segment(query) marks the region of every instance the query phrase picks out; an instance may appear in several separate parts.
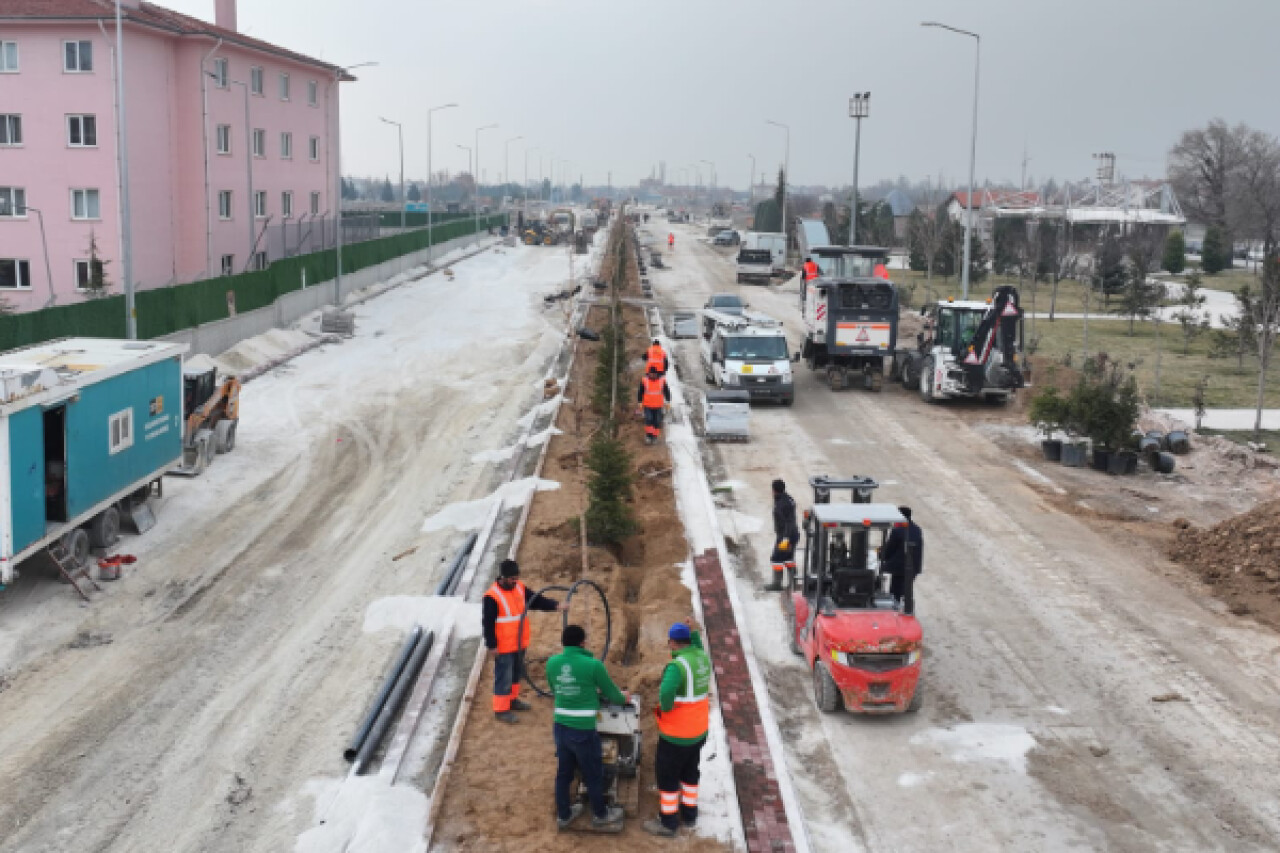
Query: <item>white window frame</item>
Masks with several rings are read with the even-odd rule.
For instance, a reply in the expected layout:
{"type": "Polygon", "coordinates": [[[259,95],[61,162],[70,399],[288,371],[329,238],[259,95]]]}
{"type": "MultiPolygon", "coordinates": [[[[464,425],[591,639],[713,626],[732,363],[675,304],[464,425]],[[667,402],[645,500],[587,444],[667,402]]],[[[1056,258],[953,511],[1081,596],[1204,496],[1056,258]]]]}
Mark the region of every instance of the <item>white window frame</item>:
{"type": "Polygon", "coordinates": [[[280,100],[286,102],[290,101],[290,74],[286,72],[279,72],[279,88],[280,100]]]}
{"type": "Polygon", "coordinates": [[[83,269],[83,277],[86,282],[91,276],[92,272],[91,267],[92,259],[73,259],[73,279],[76,291],[83,293],[88,292],[89,288],[82,283],[82,267],[83,269]]]}
{"type": "Polygon", "coordinates": [[[264,96],[265,86],[265,70],[263,66],[251,66],[250,73],[250,94],[257,96],[264,96]]]}
{"type": "Polygon", "coordinates": [[[218,194],[218,213],[220,221],[230,221],[233,217],[234,203],[233,191],[229,190],[220,190],[218,194]]]}
{"type": "Polygon", "coordinates": [[[217,154],[222,155],[230,155],[232,152],[231,137],[231,124],[220,124],[215,127],[216,149],[217,154]]]}
{"type": "Polygon", "coordinates": [[[14,277],[17,284],[13,287],[6,287],[0,286],[0,292],[16,290],[30,290],[32,287],[30,276],[30,263],[28,259],[14,258],[0,258],[0,264],[14,264],[14,277]]]}
{"type": "Polygon", "coordinates": [[[0,147],[23,147],[22,120],[22,114],[16,113],[2,113],[0,117],[0,127],[3,131],[7,141],[0,141],[0,147]]]}
{"type": "Polygon", "coordinates": [[[259,251],[253,254],[253,270],[265,270],[268,265],[267,251],[259,251]]]}
{"type": "Polygon", "coordinates": [[[66,119],[66,128],[67,132],[66,143],[68,148],[98,148],[97,135],[96,116],[92,114],[67,114],[66,119]],[[93,143],[85,142],[86,136],[86,119],[90,120],[93,130],[93,143]],[[74,142],[73,137],[73,129],[78,125],[81,142],[74,142]]]}
{"type": "Polygon", "coordinates": [[[317,191],[312,191],[310,195],[310,211],[311,215],[319,215],[320,211],[321,197],[321,193],[317,191]]]}
{"type": "Polygon", "coordinates": [[[12,212],[7,214],[0,212],[0,219],[10,218],[15,219],[27,219],[25,193],[25,187],[0,186],[0,196],[7,197],[6,200],[12,212]],[[19,209],[23,213],[18,213],[19,209]]]}
{"type": "Polygon", "coordinates": [[[308,80],[308,102],[309,106],[316,107],[318,106],[318,82],[315,80],[308,80]]]}
{"type": "Polygon", "coordinates": [[[78,221],[101,221],[101,192],[95,188],[72,188],[70,192],[71,202],[71,219],[78,221]],[[88,194],[93,194],[98,208],[96,216],[87,215],[89,211],[88,203],[91,196],[88,194]],[[85,216],[77,215],[77,195],[82,195],[85,216]]]}
{"type": "Polygon", "coordinates": [[[256,158],[266,158],[265,150],[266,130],[262,128],[253,128],[252,135],[253,156],[256,158]]]}
{"type": "Polygon", "coordinates": [[[215,84],[218,89],[229,89],[229,60],[224,57],[218,57],[213,60],[215,84]]]}
{"type": "Polygon", "coordinates": [[[62,45],[64,73],[93,73],[93,44],[91,40],[63,40],[62,45]],[[68,67],[68,61],[67,50],[70,45],[75,45],[75,67],[68,67]],[[88,46],[88,68],[84,67],[82,48],[88,46]]]}
{"type": "Polygon", "coordinates": [[[280,155],[281,159],[293,159],[293,145],[292,147],[293,133],[285,131],[280,133],[280,155]]]}
{"type": "Polygon", "coordinates": [[[0,40],[0,73],[19,73],[20,69],[20,56],[18,42],[14,41],[0,40]],[[13,60],[12,65],[7,60],[11,55],[13,60]]]}
{"type": "Polygon", "coordinates": [[[255,218],[259,219],[263,219],[267,217],[267,192],[264,190],[256,190],[254,196],[254,210],[255,218]]]}
{"type": "Polygon", "coordinates": [[[220,262],[221,275],[226,276],[233,275],[235,267],[234,264],[234,254],[222,254],[220,262]]]}
{"type": "Polygon", "coordinates": [[[309,140],[309,159],[313,162],[318,162],[320,159],[320,136],[311,136],[309,140]]]}
{"type": "Polygon", "coordinates": [[[132,447],[134,442],[133,415],[133,408],[128,408],[109,416],[108,434],[109,448],[109,454],[114,455],[132,447]]]}
{"type": "Polygon", "coordinates": [[[281,196],[281,211],[282,219],[290,219],[293,215],[293,199],[294,193],[291,191],[282,191],[281,196]]]}

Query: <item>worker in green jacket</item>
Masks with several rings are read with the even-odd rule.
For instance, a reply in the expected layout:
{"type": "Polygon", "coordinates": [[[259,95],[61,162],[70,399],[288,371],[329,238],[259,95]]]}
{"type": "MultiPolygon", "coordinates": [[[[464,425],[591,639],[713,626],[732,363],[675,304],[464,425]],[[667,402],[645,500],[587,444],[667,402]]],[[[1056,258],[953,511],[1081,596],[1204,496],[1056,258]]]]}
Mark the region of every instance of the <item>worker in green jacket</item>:
{"type": "Polygon", "coordinates": [[[646,821],[642,828],[648,833],[662,837],[675,837],[682,822],[689,829],[696,824],[698,813],[698,785],[700,777],[700,754],[708,734],[712,669],[709,658],[703,649],[700,632],[683,623],[674,623],[669,630],[667,643],[673,659],[665,666],[660,686],[657,719],[660,736],[655,757],[655,769],[660,801],[659,818],[646,821]]]}
{"type": "Polygon", "coordinates": [[[603,832],[622,832],[624,810],[619,806],[605,807],[602,744],[596,725],[602,698],[615,705],[627,704],[627,697],[613,683],[603,662],[595,659],[583,646],[586,636],[584,628],[569,624],[562,631],[563,651],[547,661],[547,680],[554,697],[554,739],[558,761],[555,790],[558,829],[564,830],[583,812],[582,803],[570,803],[569,786],[576,772],[580,772],[592,809],[592,829],[603,832]]]}

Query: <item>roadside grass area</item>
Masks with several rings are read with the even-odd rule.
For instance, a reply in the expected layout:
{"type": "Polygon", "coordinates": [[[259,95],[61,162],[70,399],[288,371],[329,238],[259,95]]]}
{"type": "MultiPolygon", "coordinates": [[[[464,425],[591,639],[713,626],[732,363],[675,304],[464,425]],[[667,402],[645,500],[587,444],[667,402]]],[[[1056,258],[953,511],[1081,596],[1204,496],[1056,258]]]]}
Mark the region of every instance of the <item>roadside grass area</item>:
{"type": "MultiPolygon", "coordinates": [[[[930,282],[925,273],[908,270],[894,270],[892,274],[894,282],[911,290],[911,305],[916,308],[929,301],[961,297],[961,285],[958,275],[947,279],[935,275],[930,282]]],[[[1051,303],[1053,285],[1049,282],[1034,282],[1025,279],[1020,289],[1024,311],[1047,314],[1051,303]]],[[[1056,310],[1063,313],[1083,313],[1085,286],[1079,281],[1063,279],[1059,282],[1056,310]]],[[[1017,277],[1011,277],[989,275],[979,284],[971,286],[970,297],[974,299],[987,299],[996,287],[1004,285],[1018,285],[1017,277]]],[[[1091,313],[1098,308],[1098,300],[1095,295],[1091,300],[1091,313]]]]}
{"type": "MultiPolygon", "coordinates": [[[[1251,430],[1219,430],[1208,428],[1201,428],[1198,432],[1205,435],[1219,436],[1241,445],[1255,441],[1254,434],[1251,430]]],[[[1272,451],[1280,450],[1280,430],[1263,430],[1260,434],[1260,441],[1272,451]]]]}
{"type": "MultiPolygon", "coordinates": [[[[1247,285],[1256,293],[1259,288],[1260,272],[1252,268],[1234,268],[1211,275],[1202,275],[1201,285],[1203,288],[1236,293],[1242,286],[1247,285]]],[[[1167,276],[1163,273],[1159,273],[1162,277],[1166,277],[1171,281],[1183,282],[1186,278],[1186,273],[1174,276],[1167,276]]],[[[1199,268],[1197,264],[1188,264],[1187,273],[1199,268]]]]}
{"type": "MultiPolygon", "coordinates": [[[[1157,357],[1156,323],[1137,322],[1133,336],[1129,336],[1127,319],[1108,319],[1089,322],[1088,353],[1093,354],[1102,351],[1123,364],[1134,366],[1135,375],[1147,404],[1153,407],[1191,407],[1196,384],[1202,376],[1209,376],[1205,405],[1210,408],[1252,408],[1256,401],[1256,358],[1245,357],[1243,372],[1238,371],[1235,358],[1209,358],[1211,333],[1204,333],[1193,339],[1186,355],[1182,353],[1183,341],[1177,324],[1160,324],[1160,381],[1157,395],[1155,378],[1157,357]]],[[[1043,373],[1055,364],[1064,364],[1069,355],[1069,366],[1079,369],[1084,353],[1084,322],[1078,319],[1062,319],[1051,322],[1041,317],[1033,323],[1028,317],[1025,328],[1028,340],[1040,339],[1035,354],[1041,366],[1032,384],[1042,384],[1043,373]]],[[[1269,408],[1280,407],[1280,364],[1275,364],[1269,372],[1265,405],[1269,408]]]]}

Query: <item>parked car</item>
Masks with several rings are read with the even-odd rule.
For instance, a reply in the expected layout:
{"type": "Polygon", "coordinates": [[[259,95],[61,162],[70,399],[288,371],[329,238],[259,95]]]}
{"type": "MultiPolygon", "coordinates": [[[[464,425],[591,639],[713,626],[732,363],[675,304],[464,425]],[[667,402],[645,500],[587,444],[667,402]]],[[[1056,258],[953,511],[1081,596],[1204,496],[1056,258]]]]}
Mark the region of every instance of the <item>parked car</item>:
{"type": "Polygon", "coordinates": [[[710,297],[704,307],[725,314],[741,316],[748,306],[737,294],[717,293],[710,297]]]}
{"type": "Polygon", "coordinates": [[[740,244],[740,238],[737,232],[733,230],[722,230],[713,238],[713,244],[719,246],[733,246],[740,244]]]}

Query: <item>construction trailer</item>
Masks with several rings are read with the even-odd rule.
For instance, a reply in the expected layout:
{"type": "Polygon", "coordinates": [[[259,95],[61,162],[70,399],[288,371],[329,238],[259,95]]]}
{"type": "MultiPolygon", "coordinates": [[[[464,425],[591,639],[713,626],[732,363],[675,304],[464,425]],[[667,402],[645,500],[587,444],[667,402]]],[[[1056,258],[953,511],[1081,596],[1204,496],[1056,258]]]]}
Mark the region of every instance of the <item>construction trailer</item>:
{"type": "Polygon", "coordinates": [[[131,522],[140,533],[152,524],[147,499],[159,488],[165,473],[181,465],[183,453],[183,360],[186,344],[82,338],[69,338],[0,354],[0,583],[10,583],[16,577],[18,564],[45,548],[56,549],[58,566],[76,569],[85,567],[92,547],[108,548],[117,541],[122,521],[131,522]]]}

